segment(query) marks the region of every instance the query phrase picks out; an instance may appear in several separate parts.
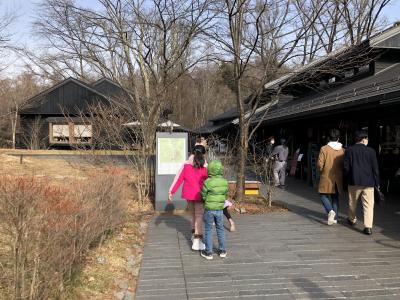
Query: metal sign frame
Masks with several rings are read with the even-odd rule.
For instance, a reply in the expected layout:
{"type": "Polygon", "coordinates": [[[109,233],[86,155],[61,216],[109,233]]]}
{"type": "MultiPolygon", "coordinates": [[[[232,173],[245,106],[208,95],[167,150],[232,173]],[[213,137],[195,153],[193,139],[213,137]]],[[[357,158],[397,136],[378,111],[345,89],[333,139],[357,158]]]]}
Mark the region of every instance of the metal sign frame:
{"type": "Polygon", "coordinates": [[[165,174],[165,171],[159,174],[160,166],[159,152],[160,150],[159,139],[165,138],[172,139],[184,139],[185,154],[184,159],[180,165],[181,167],[188,157],[188,132],[156,132],[156,159],[155,182],[155,211],[171,211],[175,209],[185,209],[187,204],[185,200],[181,198],[181,191],[182,187],[180,187],[174,196],[172,204],[168,204],[168,195],[169,189],[174,179],[176,174],[165,174]]]}

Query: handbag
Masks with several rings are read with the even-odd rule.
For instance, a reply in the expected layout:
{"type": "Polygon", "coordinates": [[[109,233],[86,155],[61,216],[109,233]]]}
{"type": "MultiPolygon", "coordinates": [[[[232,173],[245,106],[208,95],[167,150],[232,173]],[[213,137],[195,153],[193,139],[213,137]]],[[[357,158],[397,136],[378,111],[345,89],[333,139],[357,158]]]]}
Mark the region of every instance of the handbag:
{"type": "Polygon", "coordinates": [[[374,190],[374,197],[375,203],[376,201],[378,205],[382,207],[383,205],[384,207],[385,201],[385,197],[383,193],[382,193],[378,187],[375,187],[374,190]]]}

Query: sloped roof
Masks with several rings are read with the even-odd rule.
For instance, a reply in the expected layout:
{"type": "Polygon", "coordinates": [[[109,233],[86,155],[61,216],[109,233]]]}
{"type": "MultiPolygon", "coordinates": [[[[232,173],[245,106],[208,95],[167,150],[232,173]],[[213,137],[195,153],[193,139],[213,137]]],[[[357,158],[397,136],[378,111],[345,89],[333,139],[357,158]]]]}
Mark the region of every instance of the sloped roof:
{"type": "Polygon", "coordinates": [[[41,105],[43,100],[43,96],[50,93],[60,87],[68,83],[72,82],[90,91],[104,99],[108,99],[108,97],[84,82],[75,78],[71,77],[68,78],[49,88],[30,98],[25,101],[20,112],[23,113],[24,109],[24,106],[30,105],[29,109],[38,105],[41,105]]]}
{"type": "Polygon", "coordinates": [[[292,72],[265,84],[263,89],[276,89],[282,84],[292,78],[309,70],[325,63],[329,61],[333,58],[337,59],[339,57],[350,53],[355,50],[359,47],[363,47],[367,44],[371,47],[376,49],[381,48],[396,48],[400,49],[400,43],[389,42],[397,38],[397,41],[400,42],[400,25],[395,25],[387,29],[376,34],[369,39],[364,41],[360,45],[354,46],[345,46],[333,51],[326,55],[318,59],[312,61],[306,65],[296,69],[292,72]],[[390,43],[390,47],[384,43],[390,43]]]}
{"type": "Polygon", "coordinates": [[[91,84],[93,87],[95,89],[101,93],[110,97],[121,95],[126,92],[126,90],[118,84],[110,79],[105,77],[102,78],[96,81],[91,84]]]}
{"type": "Polygon", "coordinates": [[[396,23],[395,25],[384,30],[376,34],[369,39],[369,43],[370,47],[375,48],[395,48],[399,49],[400,47],[400,25],[396,23]]]}
{"type": "Polygon", "coordinates": [[[213,133],[218,132],[225,129],[231,125],[232,125],[232,123],[228,121],[229,122],[224,122],[220,124],[216,125],[210,123],[206,125],[196,129],[193,131],[199,134],[209,134],[213,133]]]}
{"type": "Polygon", "coordinates": [[[214,122],[226,120],[231,119],[238,117],[238,112],[236,107],[231,109],[230,109],[226,111],[221,114],[218,115],[211,119],[209,120],[213,122],[214,122]]]}
{"type": "Polygon", "coordinates": [[[104,82],[107,82],[119,87],[120,87],[119,85],[110,79],[106,77],[103,77],[95,81],[90,85],[95,86],[96,86],[104,82]]]}
{"type": "Polygon", "coordinates": [[[339,86],[325,94],[317,93],[286,103],[285,105],[272,107],[266,114],[259,114],[259,117],[254,119],[253,123],[257,123],[261,121],[267,123],[273,122],[278,120],[295,118],[316,113],[327,110],[332,111],[346,107],[359,105],[361,103],[367,103],[378,102],[383,99],[382,95],[400,91],[400,63],[397,63],[373,75],[358,81],[339,86]]]}
{"type": "MultiPolygon", "coordinates": [[[[335,58],[336,61],[341,56],[345,57],[352,54],[351,53],[359,51],[367,46],[375,49],[386,48],[391,48],[400,49],[400,25],[395,25],[375,35],[364,41],[360,45],[354,46],[346,46],[334,51],[323,57],[319,59],[317,59],[302,67],[297,69],[293,72],[283,76],[277,79],[266,84],[264,87],[265,90],[277,90],[279,86],[290,80],[295,77],[307,72],[311,69],[324,64],[335,58]],[[390,43],[391,47],[387,47],[387,43],[390,43]],[[396,43],[392,41],[396,38],[396,43]]],[[[270,109],[270,106],[266,105],[263,113],[262,109],[258,110],[260,115],[264,115],[266,111],[270,109]]],[[[237,118],[231,122],[234,123],[238,123],[237,118]]],[[[361,83],[364,81],[356,81],[361,83]]],[[[347,84],[346,87],[350,87],[347,84]]],[[[292,105],[289,102],[288,105],[292,105]]]]}
{"type": "MultiPolygon", "coordinates": [[[[328,107],[327,101],[330,105],[334,105],[335,101],[331,100],[337,98],[338,103],[345,103],[344,99],[349,97],[351,91],[358,90],[358,96],[352,100],[358,99],[362,93],[363,88],[368,90],[368,86],[372,84],[374,86],[379,85],[380,87],[375,93],[380,93],[384,92],[380,88],[385,88],[387,93],[389,90],[385,82],[387,78],[393,78],[388,80],[396,80],[396,75],[400,72],[398,64],[392,66],[364,79],[339,85],[329,90],[319,94],[315,93],[304,98],[292,100],[281,106],[265,104],[257,109],[258,118],[256,117],[254,122],[259,122],[261,117],[277,119],[278,113],[282,116],[288,116],[296,111],[305,111],[305,106],[314,107],[318,101],[325,101],[324,107],[328,107]],[[275,112],[273,116],[270,113],[275,112]]],[[[359,51],[364,47],[376,49],[400,49],[400,25],[396,25],[376,34],[358,46],[344,47],[332,52],[322,58],[317,59],[302,67],[294,71],[264,85],[264,90],[276,90],[282,85],[293,78],[316,68],[316,67],[328,62],[334,58],[345,57],[355,51],[359,51]]],[[[215,131],[230,125],[238,123],[236,107],[229,110],[209,120],[216,124],[206,125],[197,130],[215,131]],[[220,120],[223,124],[219,124],[220,120]]],[[[391,87],[396,89],[396,86],[391,87]]]]}

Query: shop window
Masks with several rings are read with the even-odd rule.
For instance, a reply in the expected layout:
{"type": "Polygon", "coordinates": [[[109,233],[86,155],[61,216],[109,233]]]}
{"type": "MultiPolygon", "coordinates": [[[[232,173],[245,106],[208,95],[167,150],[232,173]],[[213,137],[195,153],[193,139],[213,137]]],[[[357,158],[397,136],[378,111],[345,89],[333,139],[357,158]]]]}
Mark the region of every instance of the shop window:
{"type": "Polygon", "coordinates": [[[50,143],[57,144],[57,143],[61,144],[82,143],[90,143],[92,139],[92,125],[78,124],[68,123],[70,124],[55,124],[49,123],[50,143]]]}

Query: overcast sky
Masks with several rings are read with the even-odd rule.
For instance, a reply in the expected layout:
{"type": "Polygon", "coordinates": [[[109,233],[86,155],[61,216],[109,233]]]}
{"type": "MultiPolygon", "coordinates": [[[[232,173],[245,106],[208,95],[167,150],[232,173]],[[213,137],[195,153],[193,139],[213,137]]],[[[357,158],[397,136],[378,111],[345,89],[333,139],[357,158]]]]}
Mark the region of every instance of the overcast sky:
{"type": "MultiPolygon", "coordinates": [[[[31,49],[38,46],[39,41],[32,33],[32,23],[37,16],[37,6],[42,0],[0,0],[0,10],[3,11],[5,10],[17,12],[17,19],[10,30],[13,34],[12,39],[13,44],[24,45],[31,49]]],[[[387,17],[390,25],[396,21],[400,21],[400,0],[392,0],[390,4],[384,8],[383,15],[387,17]]],[[[15,74],[19,71],[21,64],[15,57],[8,57],[8,66],[7,73],[15,74]]],[[[89,7],[95,7],[98,0],[81,0],[79,3],[89,7]]]]}

